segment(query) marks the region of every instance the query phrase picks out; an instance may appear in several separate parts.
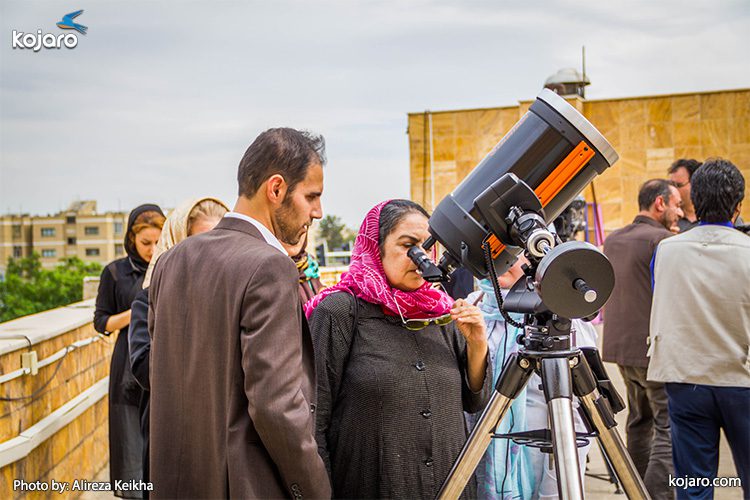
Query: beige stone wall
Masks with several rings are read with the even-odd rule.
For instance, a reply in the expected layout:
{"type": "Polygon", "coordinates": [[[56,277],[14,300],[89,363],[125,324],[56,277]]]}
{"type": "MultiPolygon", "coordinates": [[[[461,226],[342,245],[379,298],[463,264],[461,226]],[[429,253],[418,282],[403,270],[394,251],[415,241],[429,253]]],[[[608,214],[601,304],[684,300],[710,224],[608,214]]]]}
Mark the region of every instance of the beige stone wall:
{"type": "MultiPolygon", "coordinates": [[[[629,223],[637,212],[637,194],[639,186],[650,177],[665,177],[668,166],[677,158],[690,157],[702,160],[711,156],[723,156],[737,165],[750,184],[750,88],[741,90],[589,101],[574,98],[567,100],[588,118],[612,144],[620,155],[620,161],[594,181],[597,198],[602,207],[605,230],[610,231],[629,223]]],[[[434,199],[435,205],[459,183],[516,122],[528,108],[532,101],[522,101],[518,106],[432,113],[432,156],[430,152],[429,116],[424,113],[409,114],[411,198],[429,208],[433,207],[430,170],[434,170],[434,199]]],[[[742,218],[750,220],[750,199],[743,205],[742,218]]],[[[583,194],[592,202],[592,190],[587,188],[583,194]]]]}
{"type": "MultiPolygon", "coordinates": [[[[110,337],[85,345],[68,353],[61,361],[56,373],[58,361],[39,369],[36,375],[27,374],[0,385],[0,395],[16,397],[38,392],[33,399],[9,402],[0,400],[0,444],[9,441],[108,376],[110,359],[116,337],[110,337]],[[42,388],[50,378],[52,382],[42,388]]],[[[14,478],[29,481],[72,481],[76,479],[93,480],[108,463],[108,401],[105,395],[71,422],[50,436],[26,456],[0,469],[0,498],[23,498],[25,493],[12,490],[14,478]]],[[[74,342],[97,335],[90,322],[36,343],[33,333],[29,333],[39,360],[46,358],[74,342]]],[[[26,352],[27,346],[0,355],[0,375],[9,373],[21,368],[21,353],[26,352]]],[[[30,317],[0,324],[0,338],[15,331],[23,331],[23,321],[29,321],[30,317]]],[[[88,305],[79,313],[89,317],[92,313],[92,305],[88,305]]],[[[32,498],[53,496],[48,494],[28,495],[32,498]]],[[[43,321],[45,313],[33,316],[43,321]]],[[[49,328],[53,329],[57,326],[50,323],[49,328]]]]}

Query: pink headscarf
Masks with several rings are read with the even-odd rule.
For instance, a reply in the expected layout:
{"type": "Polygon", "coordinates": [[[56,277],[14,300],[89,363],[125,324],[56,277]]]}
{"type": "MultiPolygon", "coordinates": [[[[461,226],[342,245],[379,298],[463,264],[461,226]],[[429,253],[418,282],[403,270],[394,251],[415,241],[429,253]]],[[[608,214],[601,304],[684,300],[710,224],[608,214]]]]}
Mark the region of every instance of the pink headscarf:
{"type": "Polygon", "coordinates": [[[379,220],[382,209],[390,200],[378,204],[367,213],[355,241],[349,271],[343,274],[340,283],[326,289],[308,301],[304,306],[306,317],[310,317],[313,311],[324,298],[335,292],[346,291],[368,302],[381,305],[393,314],[398,316],[399,308],[405,318],[424,318],[440,316],[449,312],[454,300],[445,293],[432,287],[430,283],[425,282],[420,288],[410,293],[393,288],[388,284],[380,256],[378,242],[380,225],[379,220]]]}

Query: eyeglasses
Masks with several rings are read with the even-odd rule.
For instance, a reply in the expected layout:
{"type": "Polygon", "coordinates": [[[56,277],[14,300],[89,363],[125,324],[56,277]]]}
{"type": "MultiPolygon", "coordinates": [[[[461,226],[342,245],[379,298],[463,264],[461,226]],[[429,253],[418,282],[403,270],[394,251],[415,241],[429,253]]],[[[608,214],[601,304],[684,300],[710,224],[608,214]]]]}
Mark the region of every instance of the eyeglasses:
{"type": "Polygon", "coordinates": [[[686,182],[679,183],[677,182],[673,182],[674,186],[679,189],[680,189],[690,184],[690,181],[686,181],[686,182]]]}
{"type": "Polygon", "coordinates": [[[401,321],[405,328],[411,331],[418,331],[432,324],[439,326],[443,326],[447,325],[453,321],[450,313],[445,314],[434,318],[421,318],[405,319],[397,302],[395,302],[401,321]]]}

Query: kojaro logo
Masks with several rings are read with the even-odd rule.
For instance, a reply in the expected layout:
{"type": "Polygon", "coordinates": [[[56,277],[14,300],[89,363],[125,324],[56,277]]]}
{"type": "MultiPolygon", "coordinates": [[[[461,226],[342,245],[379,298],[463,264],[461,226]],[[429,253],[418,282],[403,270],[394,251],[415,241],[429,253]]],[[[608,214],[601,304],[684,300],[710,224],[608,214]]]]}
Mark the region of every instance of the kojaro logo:
{"type": "MultiPolygon", "coordinates": [[[[12,49],[30,49],[37,52],[43,48],[48,49],[61,49],[63,46],[69,49],[75,48],[78,43],[78,36],[74,33],[60,34],[44,33],[39,28],[36,33],[26,33],[21,31],[13,30],[12,45],[12,49]]],[[[72,21],[84,12],[82,9],[74,12],[64,15],[61,21],[56,23],[59,28],[68,30],[69,29],[74,30],[85,35],[88,27],[72,21]]]]}

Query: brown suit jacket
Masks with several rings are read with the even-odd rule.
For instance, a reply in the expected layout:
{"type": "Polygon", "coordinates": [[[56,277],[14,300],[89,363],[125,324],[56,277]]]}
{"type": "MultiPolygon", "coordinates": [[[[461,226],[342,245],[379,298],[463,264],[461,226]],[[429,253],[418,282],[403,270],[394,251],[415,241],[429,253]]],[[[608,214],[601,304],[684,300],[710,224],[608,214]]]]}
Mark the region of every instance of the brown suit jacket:
{"type": "Polygon", "coordinates": [[[303,317],[298,297],[297,271],[291,259],[266,243],[257,229],[246,221],[226,217],[211,231],[187,239],[159,258],[150,287],[149,332],[152,339],[151,360],[150,471],[154,498],[318,498],[331,497],[329,480],[314,438],[314,363],[309,329],[302,327],[303,317]]]}
{"type": "Polygon", "coordinates": [[[604,361],[613,362],[623,366],[648,367],[648,360],[646,356],[652,297],[650,263],[656,248],[660,241],[673,234],[662,225],[650,217],[635,216],[634,222],[610,234],[604,242],[604,252],[612,264],[615,274],[615,286],[604,311],[603,345],[602,354],[604,361]]]}

